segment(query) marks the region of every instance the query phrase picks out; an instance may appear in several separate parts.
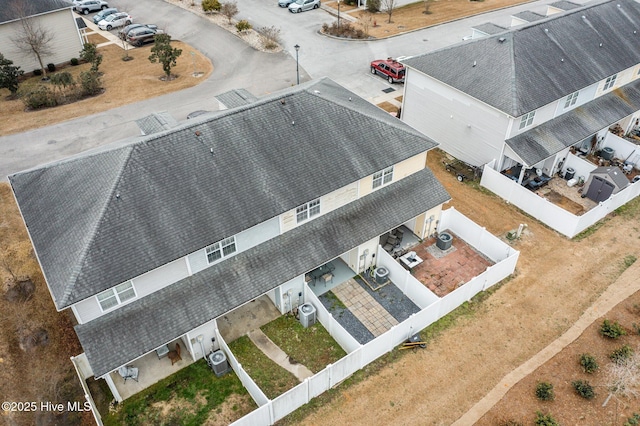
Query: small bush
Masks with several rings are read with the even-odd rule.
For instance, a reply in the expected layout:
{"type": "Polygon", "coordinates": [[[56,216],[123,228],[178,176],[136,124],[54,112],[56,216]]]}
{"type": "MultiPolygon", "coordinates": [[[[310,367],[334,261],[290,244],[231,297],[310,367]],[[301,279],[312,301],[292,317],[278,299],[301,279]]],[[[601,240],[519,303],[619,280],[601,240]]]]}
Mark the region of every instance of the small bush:
{"type": "Polygon", "coordinates": [[[205,13],[212,12],[219,12],[221,8],[221,3],[217,0],[202,0],[202,8],[205,13]]]}
{"type": "Polygon", "coordinates": [[[99,73],[94,71],[86,71],[81,73],[80,73],[79,77],[82,90],[82,95],[89,96],[96,95],[100,93],[102,89],[101,85],[101,81],[99,73]]]}
{"type": "Polygon", "coordinates": [[[541,382],[537,384],[535,394],[538,399],[544,401],[549,401],[554,400],[555,396],[552,384],[547,382],[541,382]]]}
{"type": "Polygon", "coordinates": [[[586,381],[578,380],[572,382],[572,386],[573,386],[577,394],[586,399],[592,399],[596,396],[592,386],[586,381]]]}
{"type": "Polygon", "coordinates": [[[270,27],[263,27],[258,30],[260,34],[262,44],[265,49],[271,50],[277,48],[281,40],[280,37],[280,29],[273,26],[270,27]]]}
{"type": "Polygon", "coordinates": [[[19,91],[19,95],[26,107],[30,109],[38,109],[48,107],[54,107],[57,103],[55,93],[47,87],[42,85],[36,85],[34,86],[21,87],[19,91]]]}
{"type": "Polygon", "coordinates": [[[590,374],[595,372],[599,367],[599,366],[594,356],[590,354],[586,353],[580,355],[580,364],[582,367],[584,372],[590,374]]]}
{"type": "Polygon", "coordinates": [[[366,10],[372,13],[376,13],[380,11],[380,0],[368,0],[366,3],[366,10]]]}
{"type": "Polygon", "coordinates": [[[241,33],[244,31],[250,30],[252,27],[252,25],[246,20],[241,20],[236,23],[236,28],[239,33],[241,33]]]}
{"type": "Polygon", "coordinates": [[[72,58],[71,57],[70,63],[72,66],[76,66],[79,65],[79,61],[78,58],[74,58],[76,57],[72,58]]]}
{"type": "Polygon", "coordinates": [[[632,356],[634,352],[632,348],[626,344],[616,349],[611,353],[609,357],[611,361],[618,365],[622,364],[632,356]]]}
{"type": "Polygon", "coordinates": [[[47,68],[50,73],[51,71],[51,73],[56,71],[56,67],[55,64],[51,63],[49,63],[48,65],[47,63],[47,68]]]}
{"type": "Polygon", "coordinates": [[[616,339],[626,334],[626,332],[622,326],[616,322],[610,322],[609,320],[605,319],[602,324],[600,330],[600,334],[604,336],[612,339],[616,339]]]}
{"type": "Polygon", "coordinates": [[[34,69],[33,74],[36,76],[41,76],[42,74],[42,70],[40,69],[34,69]]]}
{"type": "Polygon", "coordinates": [[[534,424],[537,426],[559,426],[559,423],[555,420],[551,414],[544,414],[539,411],[537,412],[536,413],[536,419],[534,424]]]}
{"type": "Polygon", "coordinates": [[[629,417],[623,426],[636,426],[640,425],[640,414],[637,413],[633,413],[631,417],[629,417]]]}

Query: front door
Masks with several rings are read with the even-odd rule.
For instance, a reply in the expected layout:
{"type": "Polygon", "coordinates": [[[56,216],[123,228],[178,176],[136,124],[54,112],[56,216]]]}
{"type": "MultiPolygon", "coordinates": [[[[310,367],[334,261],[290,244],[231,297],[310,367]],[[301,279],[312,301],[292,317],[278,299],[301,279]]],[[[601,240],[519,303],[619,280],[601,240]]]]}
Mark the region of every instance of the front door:
{"type": "Polygon", "coordinates": [[[596,202],[604,201],[604,200],[608,199],[613,192],[614,188],[613,184],[602,178],[597,176],[594,176],[592,181],[587,192],[586,197],[596,202]]]}

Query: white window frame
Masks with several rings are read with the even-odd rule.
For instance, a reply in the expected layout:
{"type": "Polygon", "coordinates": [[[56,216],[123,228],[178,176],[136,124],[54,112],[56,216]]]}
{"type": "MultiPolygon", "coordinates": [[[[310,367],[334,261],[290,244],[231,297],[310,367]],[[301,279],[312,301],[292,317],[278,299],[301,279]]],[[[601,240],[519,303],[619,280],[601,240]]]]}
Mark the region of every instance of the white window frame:
{"type": "Polygon", "coordinates": [[[372,181],[372,189],[376,189],[385,185],[392,182],[393,178],[394,166],[391,166],[384,169],[373,174],[372,181]]]}
{"type": "Polygon", "coordinates": [[[520,122],[519,126],[519,130],[521,130],[530,126],[531,126],[534,120],[535,115],[536,111],[532,111],[522,116],[520,122]]]}
{"type": "Polygon", "coordinates": [[[605,91],[611,89],[615,85],[617,78],[617,74],[614,74],[606,79],[603,87],[603,91],[605,91]]]}
{"type": "Polygon", "coordinates": [[[306,221],[320,214],[321,208],[321,203],[320,198],[318,198],[299,206],[296,209],[296,223],[301,223],[306,221]]]}
{"type": "Polygon", "coordinates": [[[130,280],[104,291],[100,293],[95,296],[102,311],[105,312],[113,309],[126,302],[137,298],[137,293],[134,286],[132,281],[130,280]],[[116,303],[111,306],[104,307],[103,304],[106,300],[110,300],[114,299],[116,303]],[[125,298],[122,296],[126,293],[131,290],[133,291],[133,295],[125,298]]]}
{"type": "Polygon", "coordinates": [[[567,96],[566,101],[565,99],[564,109],[567,109],[576,104],[579,93],[579,91],[577,91],[567,96]]]}
{"type": "Polygon", "coordinates": [[[236,243],[235,236],[225,238],[215,243],[210,245],[205,248],[205,252],[207,259],[208,264],[210,265],[219,261],[231,255],[237,251],[237,247],[236,243]],[[215,259],[211,259],[210,256],[212,254],[215,259]]]}

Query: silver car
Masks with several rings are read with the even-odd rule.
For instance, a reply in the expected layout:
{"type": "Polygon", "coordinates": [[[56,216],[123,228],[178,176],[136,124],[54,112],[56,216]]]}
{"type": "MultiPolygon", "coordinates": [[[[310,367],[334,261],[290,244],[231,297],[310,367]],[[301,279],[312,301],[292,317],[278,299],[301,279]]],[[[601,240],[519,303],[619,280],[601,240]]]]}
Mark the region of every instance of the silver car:
{"type": "Polygon", "coordinates": [[[94,11],[98,11],[102,9],[106,9],[109,7],[106,1],[100,0],[85,0],[75,4],[74,8],[76,12],[81,13],[86,15],[94,11]]]}
{"type": "Polygon", "coordinates": [[[106,8],[108,9],[103,9],[95,15],[93,16],[93,20],[94,24],[98,24],[101,20],[105,19],[107,16],[118,12],[118,8],[106,8]]]}
{"type": "Polygon", "coordinates": [[[308,10],[320,8],[320,0],[297,0],[288,6],[288,10],[292,13],[297,13],[308,10]]]}

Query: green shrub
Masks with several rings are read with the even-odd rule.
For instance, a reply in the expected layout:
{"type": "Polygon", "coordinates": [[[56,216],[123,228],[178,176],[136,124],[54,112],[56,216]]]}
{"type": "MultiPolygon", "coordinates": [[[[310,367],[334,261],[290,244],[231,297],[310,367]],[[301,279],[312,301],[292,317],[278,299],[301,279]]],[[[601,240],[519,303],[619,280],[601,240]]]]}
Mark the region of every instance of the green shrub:
{"type": "Polygon", "coordinates": [[[249,30],[252,28],[251,24],[246,20],[241,20],[236,23],[236,28],[239,33],[249,30]]]}
{"type": "Polygon", "coordinates": [[[100,93],[102,89],[100,76],[98,72],[89,70],[89,71],[81,72],[79,76],[81,88],[81,94],[85,96],[91,96],[96,95],[100,93]]]}
{"type": "Polygon", "coordinates": [[[72,66],[76,66],[79,65],[79,61],[78,58],[73,57],[72,59],[71,57],[70,63],[72,66]]]}
{"type": "Polygon", "coordinates": [[[57,102],[55,94],[47,87],[43,85],[37,85],[33,86],[21,87],[19,91],[19,95],[25,105],[29,109],[37,109],[56,106],[57,102]]]}
{"type": "Polygon", "coordinates": [[[618,365],[622,364],[632,356],[634,352],[632,348],[626,344],[616,349],[611,353],[609,357],[611,361],[618,365]]]}
{"type": "Polygon", "coordinates": [[[600,334],[604,336],[612,339],[616,339],[626,334],[626,332],[622,326],[616,322],[610,322],[609,320],[605,319],[602,324],[600,330],[600,334]]]}
{"type": "Polygon", "coordinates": [[[637,413],[633,413],[631,417],[629,417],[623,426],[636,426],[640,425],[640,414],[637,413]]]}
{"type": "Polygon", "coordinates": [[[592,386],[586,381],[578,380],[572,382],[572,386],[573,386],[577,394],[586,399],[592,399],[596,396],[592,386]]]}
{"type": "Polygon", "coordinates": [[[554,400],[555,396],[552,384],[547,382],[541,382],[537,384],[535,393],[537,398],[544,401],[549,401],[554,400]]]}
{"type": "Polygon", "coordinates": [[[590,374],[595,372],[599,367],[598,363],[593,355],[586,353],[580,354],[580,364],[582,367],[584,372],[590,374]]]}
{"type": "Polygon", "coordinates": [[[536,419],[534,424],[537,426],[559,426],[559,423],[555,420],[551,414],[544,414],[539,411],[537,412],[536,413],[536,419]]]}
{"type": "Polygon", "coordinates": [[[214,11],[216,12],[220,11],[221,7],[221,3],[217,0],[202,0],[202,8],[205,13],[206,13],[214,11]]]}
{"type": "Polygon", "coordinates": [[[34,69],[33,74],[36,76],[41,76],[42,74],[42,70],[40,69],[34,69]]]}
{"type": "Polygon", "coordinates": [[[51,73],[56,71],[56,67],[55,64],[51,63],[49,63],[48,65],[47,63],[47,68],[50,73],[51,71],[51,73]]]}
{"type": "Polygon", "coordinates": [[[372,13],[376,13],[380,11],[380,0],[368,0],[366,3],[366,10],[372,13]]]}

